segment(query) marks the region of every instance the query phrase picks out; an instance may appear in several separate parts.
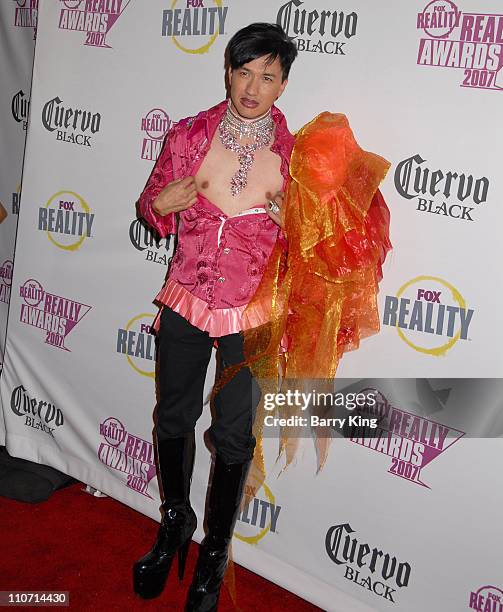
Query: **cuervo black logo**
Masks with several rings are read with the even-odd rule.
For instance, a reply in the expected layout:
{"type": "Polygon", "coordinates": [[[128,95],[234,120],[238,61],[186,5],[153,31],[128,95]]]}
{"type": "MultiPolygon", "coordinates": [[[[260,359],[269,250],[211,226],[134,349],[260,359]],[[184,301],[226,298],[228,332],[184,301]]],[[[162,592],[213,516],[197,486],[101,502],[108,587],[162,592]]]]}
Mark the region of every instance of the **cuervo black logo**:
{"type": "Polygon", "coordinates": [[[464,220],[473,221],[472,213],[476,209],[468,204],[478,205],[487,201],[489,182],[487,177],[474,178],[473,175],[451,171],[433,170],[424,165],[426,161],[418,153],[403,160],[397,165],[394,175],[394,184],[399,195],[408,200],[418,197],[417,210],[464,220]],[[443,198],[447,199],[451,198],[451,202],[445,202],[443,198]],[[452,203],[453,198],[457,199],[457,203],[452,203]]]}
{"type": "Polygon", "coordinates": [[[164,245],[162,243],[163,240],[160,235],[151,228],[143,219],[138,218],[133,220],[131,224],[130,223],[129,234],[130,240],[135,249],[142,252],[149,248],[154,248],[159,249],[163,247],[167,250],[169,245],[167,239],[164,245]]]}
{"type": "Polygon", "coordinates": [[[171,235],[164,239],[142,219],[138,218],[132,221],[129,228],[129,235],[130,241],[135,249],[145,254],[144,260],[164,265],[168,265],[169,261],[168,254],[171,242],[171,235]]]}
{"type": "Polygon", "coordinates": [[[12,114],[14,118],[18,123],[24,120],[25,121],[27,120],[29,111],[29,100],[25,97],[25,93],[21,90],[14,95],[12,100],[11,107],[12,114]]]}
{"type": "Polygon", "coordinates": [[[433,171],[422,165],[427,161],[417,154],[400,162],[397,166],[395,172],[395,186],[399,194],[406,199],[411,199],[421,194],[434,196],[441,194],[447,198],[454,196],[462,203],[470,196],[474,203],[479,204],[486,201],[489,185],[489,180],[485,177],[476,179],[471,175],[451,171],[443,172],[437,169],[433,171]]]}
{"type": "Polygon", "coordinates": [[[372,574],[377,574],[385,581],[393,580],[398,587],[404,587],[408,586],[411,570],[409,562],[399,562],[396,557],[375,547],[371,548],[367,543],[361,543],[354,537],[349,534],[355,533],[350,524],[346,523],[332,526],[328,529],[325,540],[326,551],[329,557],[335,564],[340,565],[352,564],[367,570],[372,574]]]}
{"type": "Polygon", "coordinates": [[[77,109],[67,108],[62,105],[62,100],[57,96],[45,103],[42,112],[42,122],[44,126],[48,131],[52,132],[57,129],[72,129],[83,133],[89,130],[93,134],[99,131],[100,127],[101,117],[100,113],[92,113],[88,111],[77,109]]]}
{"type": "Polygon", "coordinates": [[[31,398],[24,387],[20,385],[13,390],[11,397],[10,405],[13,413],[19,416],[29,416],[36,417],[41,420],[44,424],[58,427],[64,424],[64,418],[61,409],[55,407],[55,405],[45,401],[31,398]]]}
{"type": "Polygon", "coordinates": [[[144,221],[144,219],[133,219],[129,228],[129,239],[136,250],[141,251],[154,248],[159,249],[164,247],[168,251],[168,241],[163,238],[144,221]],[[161,243],[165,240],[164,244],[161,243]]]}
{"type": "Polygon", "coordinates": [[[296,38],[300,36],[312,36],[316,34],[323,36],[327,34],[334,38],[342,35],[348,40],[356,34],[358,16],[354,11],[346,15],[343,11],[313,10],[309,11],[304,8],[299,8],[305,3],[301,0],[291,0],[281,6],[278,12],[276,21],[284,30],[290,38],[296,38]]]}

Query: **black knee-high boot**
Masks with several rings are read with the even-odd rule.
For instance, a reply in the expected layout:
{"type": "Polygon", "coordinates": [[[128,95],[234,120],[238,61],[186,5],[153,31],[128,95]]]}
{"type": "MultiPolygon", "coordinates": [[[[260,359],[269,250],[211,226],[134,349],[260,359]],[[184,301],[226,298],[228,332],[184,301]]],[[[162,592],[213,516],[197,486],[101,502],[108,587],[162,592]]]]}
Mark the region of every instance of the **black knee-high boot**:
{"type": "Polygon", "coordinates": [[[164,498],[162,505],[164,513],[155,544],[149,552],[136,562],[133,568],[134,589],[137,594],[146,599],[159,596],[163,589],[175,555],[178,550],[178,575],[181,582],[183,578],[186,560],[191,539],[197,525],[196,516],[190,504],[190,486],[194,461],[195,450],[194,431],[181,437],[162,440],[158,442],[158,450],[159,466],[164,498]]]}
{"type": "Polygon", "coordinates": [[[228,561],[228,548],[231,540],[243,493],[244,486],[251,461],[237,464],[225,464],[217,454],[209,498],[208,519],[208,533],[201,544],[193,580],[189,592],[186,607],[186,612],[208,612],[217,610],[219,595],[228,561]]]}

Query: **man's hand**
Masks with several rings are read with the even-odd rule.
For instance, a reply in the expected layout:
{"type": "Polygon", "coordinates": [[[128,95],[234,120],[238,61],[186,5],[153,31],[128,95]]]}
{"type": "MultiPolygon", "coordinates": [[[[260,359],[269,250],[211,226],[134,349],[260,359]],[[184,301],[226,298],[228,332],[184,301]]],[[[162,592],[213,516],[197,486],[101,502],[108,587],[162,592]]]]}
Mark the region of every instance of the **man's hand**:
{"type": "Polygon", "coordinates": [[[197,192],[194,176],[190,176],[185,178],[175,180],[168,184],[159,194],[152,204],[152,209],[162,217],[170,213],[182,211],[193,205],[197,200],[197,192]]]}
{"type": "Polygon", "coordinates": [[[281,217],[281,209],[283,202],[284,196],[284,192],[277,192],[275,196],[266,204],[266,209],[269,216],[274,221],[283,229],[283,223],[281,217]],[[274,202],[278,207],[277,212],[273,212],[270,207],[270,202],[274,202]]]}

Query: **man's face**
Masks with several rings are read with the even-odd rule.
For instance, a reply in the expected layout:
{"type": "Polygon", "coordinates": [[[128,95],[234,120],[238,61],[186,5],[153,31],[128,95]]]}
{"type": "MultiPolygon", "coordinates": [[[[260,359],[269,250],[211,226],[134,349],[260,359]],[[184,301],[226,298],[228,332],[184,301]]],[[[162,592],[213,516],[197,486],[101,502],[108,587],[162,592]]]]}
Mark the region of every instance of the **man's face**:
{"type": "Polygon", "coordinates": [[[233,107],[237,114],[246,119],[253,119],[265,114],[271,107],[277,98],[281,95],[287,84],[287,80],[282,81],[282,71],[280,62],[278,57],[271,63],[267,63],[268,56],[263,56],[251,61],[236,69],[229,68],[230,95],[233,107]]]}

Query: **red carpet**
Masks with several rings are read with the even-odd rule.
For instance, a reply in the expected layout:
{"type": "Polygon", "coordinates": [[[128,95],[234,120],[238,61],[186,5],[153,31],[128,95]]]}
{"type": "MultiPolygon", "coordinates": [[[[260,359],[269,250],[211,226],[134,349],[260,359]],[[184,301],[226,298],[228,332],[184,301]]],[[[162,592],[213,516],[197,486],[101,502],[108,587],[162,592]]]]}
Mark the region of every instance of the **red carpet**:
{"type": "MultiPolygon", "coordinates": [[[[43,590],[69,591],[71,610],[175,610],[182,611],[196,561],[198,544],[192,542],[183,583],[178,582],[175,560],[164,592],[158,599],[146,601],[137,597],[132,590],[131,566],[136,559],[146,552],[155,539],[158,523],[111,498],[95,498],[83,492],[84,485],[79,483],[56,492],[46,503],[36,504],[21,503],[0,497],[0,529],[1,537],[0,590],[43,590]]],[[[314,611],[319,609],[235,563],[238,606],[242,612],[269,610],[275,611],[294,610],[298,612],[314,611]]],[[[225,585],[221,592],[219,612],[235,610],[225,585]]],[[[34,609],[23,606],[15,609],[34,609]]]]}

